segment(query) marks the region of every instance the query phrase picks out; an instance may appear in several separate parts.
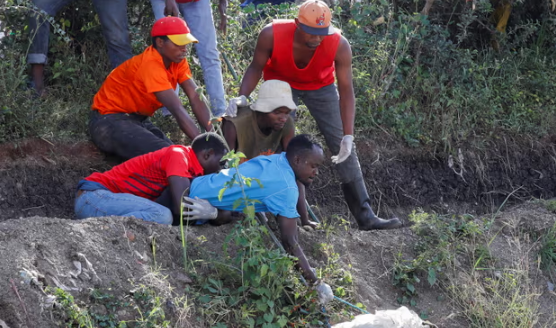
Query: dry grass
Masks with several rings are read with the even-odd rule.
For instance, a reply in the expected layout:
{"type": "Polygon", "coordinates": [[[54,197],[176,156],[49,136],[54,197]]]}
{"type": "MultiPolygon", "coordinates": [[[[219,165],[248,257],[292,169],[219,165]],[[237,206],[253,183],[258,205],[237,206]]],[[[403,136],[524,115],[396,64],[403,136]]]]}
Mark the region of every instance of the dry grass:
{"type": "Polygon", "coordinates": [[[485,258],[484,253],[477,256],[477,247],[473,244],[469,249],[474,251],[468,253],[472,267],[455,266],[448,278],[449,289],[454,299],[461,309],[463,315],[468,321],[471,327],[500,328],[510,327],[515,328],[523,328],[538,327],[540,311],[539,297],[541,296],[541,291],[535,279],[535,268],[536,254],[534,244],[528,241],[528,235],[520,232],[518,226],[511,226],[510,235],[502,235],[500,231],[496,232],[486,247],[487,253],[497,256],[489,259],[485,258]]]}

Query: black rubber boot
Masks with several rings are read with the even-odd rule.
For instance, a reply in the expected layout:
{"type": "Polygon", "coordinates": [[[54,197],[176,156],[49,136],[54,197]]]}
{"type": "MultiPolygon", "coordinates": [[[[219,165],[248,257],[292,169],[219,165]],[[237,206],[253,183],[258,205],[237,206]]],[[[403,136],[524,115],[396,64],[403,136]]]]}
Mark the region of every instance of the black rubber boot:
{"type": "Polygon", "coordinates": [[[344,194],[344,197],[352,214],[355,218],[360,230],[387,229],[394,229],[402,226],[402,222],[397,218],[393,218],[388,220],[377,217],[374,213],[370,205],[370,199],[367,192],[366,187],[362,179],[342,184],[342,190],[344,194]]]}

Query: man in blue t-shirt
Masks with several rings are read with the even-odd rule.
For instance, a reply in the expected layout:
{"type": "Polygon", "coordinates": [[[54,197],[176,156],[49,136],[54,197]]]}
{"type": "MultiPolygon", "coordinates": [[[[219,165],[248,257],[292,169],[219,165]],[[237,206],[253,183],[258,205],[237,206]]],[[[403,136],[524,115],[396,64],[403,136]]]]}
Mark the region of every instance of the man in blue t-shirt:
{"type": "MultiPolygon", "coordinates": [[[[247,198],[259,201],[254,203],[256,212],[269,212],[277,216],[281,215],[287,218],[295,219],[299,217],[296,206],[299,193],[296,181],[296,176],[287,158],[286,152],[267,156],[259,156],[244,163],[239,166],[239,171],[245,178],[255,178],[259,180],[262,186],[253,180],[250,186],[244,185],[244,190],[247,198]]],[[[231,180],[236,172],[235,168],[220,171],[220,173],[197,177],[193,182],[190,188],[190,197],[196,197],[206,200],[213,206],[220,210],[237,211],[242,211],[245,206],[243,200],[238,207],[234,208],[235,200],[244,198],[241,187],[237,184],[225,190],[221,200],[219,200],[219,191],[224,187],[225,183],[231,180]]]]}
{"type": "MultiPolygon", "coordinates": [[[[241,175],[247,178],[255,178],[259,180],[261,185],[253,180],[250,186],[245,185],[243,190],[236,184],[225,190],[220,201],[218,196],[225,183],[231,180],[236,172],[235,168],[223,170],[219,173],[196,177],[191,184],[189,198],[185,198],[184,211],[188,211],[188,219],[222,219],[232,211],[242,211],[245,205],[243,201],[234,210],[234,203],[243,197],[244,191],[247,198],[255,201],[255,212],[270,212],[276,216],[281,233],[282,244],[288,253],[298,258],[298,263],[304,277],[309,281],[315,283],[317,279],[308,262],[301,247],[298,243],[297,226],[297,204],[299,193],[296,180],[307,186],[311,184],[324,160],[324,156],[322,148],[311,136],[303,134],[292,138],[287,147],[287,152],[268,156],[259,156],[242,164],[238,168],[241,175]]],[[[329,286],[321,282],[317,288],[320,297],[329,286]]]]}

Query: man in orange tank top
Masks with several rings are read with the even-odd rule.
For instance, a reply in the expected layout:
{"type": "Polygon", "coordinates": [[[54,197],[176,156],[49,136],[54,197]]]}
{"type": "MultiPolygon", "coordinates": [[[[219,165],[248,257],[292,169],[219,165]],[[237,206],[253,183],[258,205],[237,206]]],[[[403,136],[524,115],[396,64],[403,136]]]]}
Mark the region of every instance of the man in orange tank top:
{"type": "MultiPolygon", "coordinates": [[[[229,104],[241,103],[255,88],[262,76],[266,80],[275,79],[287,82],[291,85],[294,100],[297,104],[300,100],[305,104],[314,118],[332,153],[337,154],[331,158],[336,166],[346,201],[361,230],[384,229],[399,228],[402,224],[398,218],[387,220],[379,218],[375,215],[370,205],[370,198],[367,192],[353,142],[355,110],[355,99],[352,81],[352,59],[351,48],[347,40],[331,24],[331,12],[327,5],[319,0],[308,0],[300,6],[298,17],[294,20],[277,20],[263,28],[259,35],[253,59],[243,78],[239,93],[241,97],[229,104]]],[[[227,112],[234,111],[228,107],[227,112]]]]}
{"type": "Polygon", "coordinates": [[[158,108],[164,106],[169,109],[183,132],[192,140],[201,133],[193,119],[187,112],[174,90],[178,84],[185,92],[197,121],[208,132],[213,128],[209,125],[210,112],[197,92],[197,84],[193,81],[190,68],[186,58],[186,45],[197,42],[183,19],[176,17],[165,17],[156,21],[151,29],[152,45],[140,54],[124,62],[110,73],[93,99],[92,109],[89,122],[89,130],[93,143],[104,152],[114,154],[126,160],[164,148],[173,144],[160,129],[153,125],[150,118],[158,108]]]}

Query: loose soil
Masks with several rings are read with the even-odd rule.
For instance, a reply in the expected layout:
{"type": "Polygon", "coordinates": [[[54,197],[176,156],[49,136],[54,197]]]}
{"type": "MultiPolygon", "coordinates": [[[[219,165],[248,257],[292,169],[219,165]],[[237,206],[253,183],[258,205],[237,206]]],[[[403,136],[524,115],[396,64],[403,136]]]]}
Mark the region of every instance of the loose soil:
{"type": "MultiPolygon", "coordinates": [[[[139,283],[152,283],[153,235],[156,241],[156,264],[166,277],[159,292],[169,295],[182,292],[189,278],[183,276],[181,243],[178,239],[179,231],[176,227],[166,227],[129,218],[107,218],[73,221],[73,203],[77,181],[95,171],[104,171],[114,164],[87,142],[74,144],[54,143],[40,139],[11,144],[0,145],[0,287],[0,318],[10,327],[63,327],[62,318],[52,312],[50,299],[38,285],[61,286],[69,289],[78,302],[88,302],[91,289],[110,290],[119,295],[131,295],[139,283]],[[87,272],[78,275],[74,262],[78,262],[87,272]]],[[[494,213],[508,196],[511,202],[531,197],[552,198],[556,184],[554,150],[550,143],[503,140],[479,149],[455,151],[450,165],[449,154],[405,148],[385,139],[380,142],[364,142],[357,145],[366,184],[373,193],[373,206],[384,216],[403,215],[418,207],[439,212],[462,213],[494,213]]],[[[333,225],[333,233],[300,231],[300,239],[312,265],[317,266],[326,263],[326,255],[315,251],[315,245],[323,242],[332,244],[341,261],[353,273],[357,298],[370,310],[396,308],[400,290],[392,284],[391,270],[396,254],[401,251],[411,256],[411,247],[418,238],[407,228],[394,231],[364,232],[339,224],[341,218],[348,218],[348,210],[342,198],[332,167],[326,166],[308,194],[309,202],[314,205],[323,220],[333,225]]],[[[555,223],[556,216],[537,204],[528,204],[508,209],[496,221],[500,232],[493,241],[491,255],[500,259],[500,265],[509,265],[524,257],[522,250],[530,251],[531,283],[539,293],[543,323],[555,322],[555,297],[546,289],[548,278],[536,268],[535,240],[523,240],[519,254],[505,242],[518,229],[540,234],[555,223]]],[[[465,327],[469,325],[455,303],[438,287],[431,287],[418,286],[420,293],[415,312],[427,311],[430,321],[441,327],[465,327]]],[[[187,238],[192,258],[206,259],[207,254],[219,253],[231,226],[213,227],[190,227],[187,238]]],[[[132,310],[124,308],[117,314],[123,320],[137,319],[132,310]]],[[[176,326],[203,327],[193,316],[176,326]]],[[[173,323],[179,319],[170,315],[173,323]]]]}

